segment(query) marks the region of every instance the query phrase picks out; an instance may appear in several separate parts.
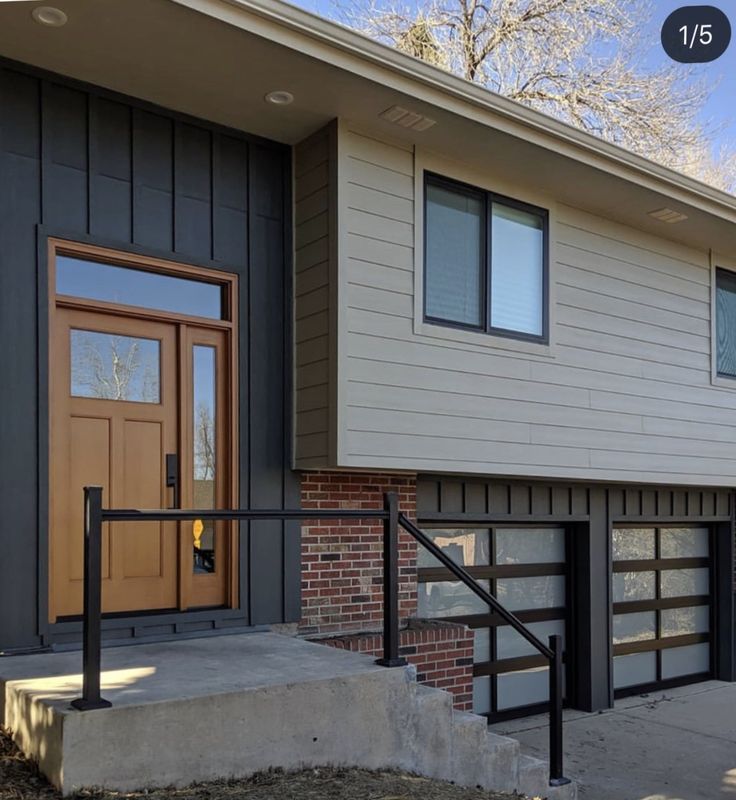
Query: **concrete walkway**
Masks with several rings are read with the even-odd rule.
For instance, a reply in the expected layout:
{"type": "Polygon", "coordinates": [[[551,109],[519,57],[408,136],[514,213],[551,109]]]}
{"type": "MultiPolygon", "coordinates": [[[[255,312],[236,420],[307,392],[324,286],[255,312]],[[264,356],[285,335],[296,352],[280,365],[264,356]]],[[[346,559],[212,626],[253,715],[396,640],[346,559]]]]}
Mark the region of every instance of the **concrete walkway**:
{"type": "MultiPolygon", "coordinates": [[[[579,781],[579,797],[583,800],[736,800],[736,685],[713,681],[618,701],[614,710],[593,714],[571,711],[565,713],[565,731],[566,773],[579,781]]],[[[547,758],[548,734],[547,715],[502,723],[490,727],[492,731],[519,739],[525,752],[540,758],[547,758]]]]}

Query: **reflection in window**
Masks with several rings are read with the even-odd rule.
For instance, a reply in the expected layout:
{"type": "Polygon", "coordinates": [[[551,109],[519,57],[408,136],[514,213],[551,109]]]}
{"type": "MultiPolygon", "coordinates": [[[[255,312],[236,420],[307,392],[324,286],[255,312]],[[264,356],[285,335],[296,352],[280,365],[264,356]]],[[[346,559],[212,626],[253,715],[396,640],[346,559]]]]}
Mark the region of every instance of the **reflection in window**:
{"type": "Polygon", "coordinates": [[[709,553],[709,529],[679,528],[661,529],[660,554],[661,558],[679,558],[708,557],[709,553]]]}
{"type": "Polygon", "coordinates": [[[538,529],[496,529],[496,563],[500,565],[546,563],[565,563],[565,529],[542,528],[538,529]]]}
{"type": "Polygon", "coordinates": [[[709,572],[707,568],[695,569],[667,570],[661,571],[661,595],[665,598],[698,595],[707,595],[709,591],[709,572]]]}
{"type": "MultiPolygon", "coordinates": [[[[455,562],[464,566],[480,566],[490,564],[490,532],[486,529],[449,529],[447,530],[428,530],[427,534],[443,552],[455,562]]],[[[441,563],[436,559],[424,548],[420,548],[418,555],[418,567],[442,567],[441,563]]]]}
{"type": "Polygon", "coordinates": [[[646,611],[613,615],[613,643],[618,644],[648,640],[656,638],[656,611],[646,611]]]}
{"type": "Polygon", "coordinates": [[[156,340],[82,330],[72,329],[70,333],[71,377],[71,396],[111,400],[152,403],[160,403],[160,342],[156,340]]]}
{"type": "MultiPolygon", "coordinates": [[[[198,509],[215,509],[216,451],[216,354],[214,346],[193,346],[193,443],[194,447],[193,462],[193,483],[194,507],[198,509]]],[[[193,567],[195,573],[211,573],[215,571],[215,523],[211,521],[195,520],[193,524],[193,567]]]]}
{"type": "Polygon", "coordinates": [[[116,266],[60,255],[56,259],[56,291],[60,294],[118,304],[129,305],[215,319],[223,319],[222,289],[221,285],[132,268],[116,266]]]}
{"type": "Polygon", "coordinates": [[[613,530],[613,560],[643,560],[655,558],[655,530],[650,528],[622,528],[613,530]]]}
{"type": "MultiPolygon", "coordinates": [[[[487,613],[489,607],[461,581],[438,581],[419,584],[418,601],[418,617],[432,618],[458,616],[487,613]]],[[[485,580],[477,581],[485,590],[489,592],[489,581],[485,580]]]]}
{"type": "Polygon", "coordinates": [[[661,633],[662,637],[679,636],[700,633],[708,633],[710,626],[710,606],[705,605],[692,607],[665,609],[661,610],[661,633]]]}
{"type": "Polygon", "coordinates": [[[560,575],[542,576],[498,579],[497,584],[497,598],[508,610],[512,611],[541,608],[561,608],[565,606],[565,577],[560,575]]]}
{"type": "Polygon", "coordinates": [[[655,572],[648,571],[634,572],[613,573],[613,601],[617,603],[653,599],[656,595],[656,581],[655,572]]]}

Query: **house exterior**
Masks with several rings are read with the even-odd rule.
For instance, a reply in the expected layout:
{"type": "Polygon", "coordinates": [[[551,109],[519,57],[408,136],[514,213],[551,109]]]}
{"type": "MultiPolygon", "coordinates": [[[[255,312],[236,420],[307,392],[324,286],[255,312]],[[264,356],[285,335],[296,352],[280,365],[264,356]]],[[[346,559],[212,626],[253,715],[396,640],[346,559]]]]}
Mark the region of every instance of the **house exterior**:
{"type": "MultiPolygon", "coordinates": [[[[0,429],[0,542],[0,651],[74,647],[80,637],[83,485],[102,484],[106,505],[117,507],[373,508],[387,491],[399,491],[402,508],[540,637],[560,632],[565,638],[567,703],[586,710],[607,708],[622,694],[708,678],[734,680],[733,604],[736,365],[736,199],[275,0],[59,0],[63,26],[38,24],[32,2],[0,4],[0,372],[5,378],[0,429]]],[[[275,624],[337,646],[370,651],[380,648],[381,592],[380,527],[342,524],[255,523],[236,529],[197,522],[190,527],[150,523],[108,531],[103,556],[104,635],[108,642],[212,635],[275,624]]],[[[545,662],[409,540],[401,542],[402,617],[450,621],[449,625],[413,624],[403,634],[404,651],[426,681],[455,692],[458,706],[497,718],[536,711],[547,699],[545,662]]]]}

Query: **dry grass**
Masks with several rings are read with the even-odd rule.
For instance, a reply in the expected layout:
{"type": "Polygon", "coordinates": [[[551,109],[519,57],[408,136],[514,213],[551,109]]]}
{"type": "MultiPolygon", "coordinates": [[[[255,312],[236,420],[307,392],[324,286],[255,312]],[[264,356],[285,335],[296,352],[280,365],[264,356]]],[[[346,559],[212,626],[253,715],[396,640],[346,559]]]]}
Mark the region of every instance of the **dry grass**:
{"type": "MultiPolygon", "coordinates": [[[[146,792],[124,793],[86,791],[76,796],[87,800],[120,800],[124,798],[152,800],[294,800],[510,800],[510,796],[470,789],[464,789],[453,785],[393,771],[377,772],[355,769],[319,768],[290,773],[276,771],[258,774],[246,780],[227,780],[195,785],[182,789],[159,789],[146,792]]],[[[34,764],[21,754],[4,731],[0,728],[0,800],[60,800],[60,795],[47,783],[34,764]]]]}

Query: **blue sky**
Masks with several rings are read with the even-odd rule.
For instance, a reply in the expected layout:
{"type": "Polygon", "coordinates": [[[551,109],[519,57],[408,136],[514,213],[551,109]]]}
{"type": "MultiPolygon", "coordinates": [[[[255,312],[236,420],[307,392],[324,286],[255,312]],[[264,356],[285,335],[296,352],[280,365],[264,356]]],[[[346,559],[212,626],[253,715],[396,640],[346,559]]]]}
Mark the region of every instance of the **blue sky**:
{"type": "MultiPolygon", "coordinates": [[[[724,11],[730,18],[734,31],[734,38],[727,52],[719,59],[711,64],[703,65],[698,68],[699,75],[714,87],[712,96],[703,112],[703,119],[723,127],[713,139],[714,146],[718,146],[722,141],[736,147],[736,4],[733,0],[710,0],[709,4],[714,5],[724,11]]],[[[649,28],[645,33],[644,40],[650,47],[646,63],[656,64],[670,61],[661,47],[659,36],[662,24],[671,12],[685,5],[698,5],[697,0],[692,0],[688,3],[681,0],[651,0],[653,13],[649,28]]],[[[294,4],[327,17],[332,16],[335,6],[333,0],[289,0],[294,4]]],[[[622,6],[626,5],[626,0],[621,0],[622,6]]]]}

